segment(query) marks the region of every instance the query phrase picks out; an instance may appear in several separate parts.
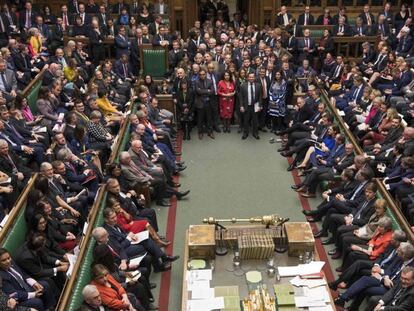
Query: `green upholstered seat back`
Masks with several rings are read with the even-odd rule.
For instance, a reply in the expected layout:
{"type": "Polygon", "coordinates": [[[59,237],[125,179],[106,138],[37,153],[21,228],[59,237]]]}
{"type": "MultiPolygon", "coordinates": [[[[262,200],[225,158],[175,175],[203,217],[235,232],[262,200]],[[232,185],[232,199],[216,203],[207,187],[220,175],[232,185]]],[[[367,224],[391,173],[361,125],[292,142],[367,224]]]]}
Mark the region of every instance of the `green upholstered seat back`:
{"type": "MultiPolygon", "coordinates": [[[[86,252],[81,264],[81,268],[77,276],[77,280],[72,290],[72,295],[67,306],[66,311],[74,311],[78,309],[83,302],[82,291],[85,286],[91,281],[91,270],[90,268],[93,261],[93,250],[95,246],[95,240],[91,237],[88,244],[86,252]]],[[[103,225],[103,210],[106,204],[106,193],[105,193],[101,202],[94,227],[95,228],[103,225]]]]}
{"type": "Polygon", "coordinates": [[[29,92],[26,97],[26,98],[31,109],[34,114],[37,113],[37,109],[36,102],[38,98],[38,94],[40,89],[42,85],[42,81],[40,78],[40,80],[35,83],[35,84],[29,92]]]}
{"type": "Polygon", "coordinates": [[[5,248],[13,255],[21,245],[25,242],[27,233],[27,226],[24,213],[25,209],[26,208],[22,208],[13,225],[6,238],[3,243],[3,247],[5,248]]]}
{"type": "Polygon", "coordinates": [[[166,53],[164,49],[143,49],[143,71],[144,75],[148,74],[153,76],[153,78],[158,79],[164,78],[167,71],[166,62],[165,64],[166,53]]]}
{"type": "Polygon", "coordinates": [[[311,37],[315,38],[319,38],[322,37],[324,30],[322,29],[314,29],[316,30],[311,30],[311,37]]]}

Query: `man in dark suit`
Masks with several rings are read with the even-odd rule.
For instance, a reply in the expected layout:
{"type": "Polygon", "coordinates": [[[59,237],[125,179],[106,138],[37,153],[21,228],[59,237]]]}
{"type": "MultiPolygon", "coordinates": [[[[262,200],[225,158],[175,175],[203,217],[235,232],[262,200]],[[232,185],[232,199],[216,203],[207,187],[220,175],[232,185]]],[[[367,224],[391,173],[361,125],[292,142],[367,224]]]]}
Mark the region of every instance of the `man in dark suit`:
{"type": "Polygon", "coordinates": [[[350,36],[352,35],[352,31],[349,25],[347,23],[346,25],[345,19],[344,17],[340,17],[338,21],[338,24],[333,27],[332,34],[334,36],[350,36]]]}
{"type": "Polygon", "coordinates": [[[106,27],[107,25],[107,21],[109,17],[109,15],[105,6],[104,5],[100,5],[99,7],[99,11],[96,15],[98,19],[100,27],[106,27]]]}
{"type": "Polygon", "coordinates": [[[305,8],[304,13],[300,14],[298,18],[298,24],[301,25],[307,26],[308,25],[313,25],[314,23],[314,17],[311,13],[310,15],[310,8],[309,6],[305,6],[305,8]]]}
{"type": "Polygon", "coordinates": [[[162,16],[160,15],[156,15],[154,19],[154,22],[150,23],[148,26],[149,33],[153,36],[156,36],[159,32],[159,27],[161,26],[162,22],[162,16]]]}
{"type": "Polygon", "coordinates": [[[150,236],[146,240],[138,241],[137,237],[132,233],[126,233],[123,229],[118,226],[116,212],[111,208],[105,208],[103,213],[104,219],[104,223],[103,227],[108,233],[110,242],[112,243],[119,244],[125,251],[129,258],[141,255],[146,252],[147,252],[151,255],[153,262],[152,262],[155,272],[167,271],[171,269],[171,262],[176,261],[180,256],[168,256],[155,243],[150,236]]]}
{"type": "Polygon", "coordinates": [[[173,69],[177,67],[182,60],[185,54],[185,52],[181,49],[180,44],[178,40],[174,40],[172,43],[172,48],[170,52],[169,50],[168,60],[169,58],[169,65],[172,71],[173,69]]]}
{"type": "Polygon", "coordinates": [[[377,23],[371,26],[371,35],[375,36],[377,35],[381,35],[382,38],[387,38],[390,36],[391,32],[390,24],[387,21],[384,15],[380,15],[378,18],[378,19],[377,23]]]}
{"type": "Polygon", "coordinates": [[[195,95],[196,93],[195,102],[195,106],[197,110],[197,123],[199,136],[199,140],[203,138],[203,133],[207,131],[207,135],[213,139],[215,139],[212,126],[212,109],[211,96],[213,96],[215,91],[214,90],[213,82],[209,79],[207,79],[207,74],[205,70],[201,69],[198,74],[199,78],[195,83],[195,95]]]}
{"type": "Polygon", "coordinates": [[[363,24],[368,26],[369,27],[375,24],[375,19],[374,15],[370,12],[370,6],[367,4],[365,4],[363,10],[363,14],[362,12],[359,16],[362,20],[363,24]]]}
{"type": "Polygon", "coordinates": [[[2,280],[2,289],[5,294],[9,295],[9,297],[16,300],[19,307],[24,307],[33,308],[37,310],[45,310],[54,306],[56,301],[55,300],[48,283],[44,281],[37,281],[26,274],[12,259],[9,252],[5,248],[0,248],[0,276],[2,280]]]}
{"type": "Polygon", "coordinates": [[[15,255],[15,260],[17,265],[30,276],[38,280],[45,281],[48,283],[54,293],[61,291],[66,280],[66,273],[69,267],[69,262],[57,260],[55,258],[50,256],[45,248],[46,238],[41,233],[36,233],[31,236],[27,242],[20,246],[15,255]]]}
{"type": "Polygon", "coordinates": [[[91,29],[89,33],[90,46],[91,52],[91,57],[95,66],[98,66],[102,60],[104,60],[105,56],[105,52],[104,43],[105,37],[103,33],[101,32],[98,21],[92,21],[91,29]]]}
{"type": "Polygon", "coordinates": [[[370,32],[367,25],[364,25],[362,19],[358,17],[356,21],[356,25],[352,27],[352,30],[353,36],[366,36],[370,34],[370,32]]]}
{"type": "Polygon", "coordinates": [[[32,5],[30,1],[26,1],[25,5],[25,9],[20,12],[19,23],[20,29],[26,31],[33,26],[35,22],[35,18],[37,14],[32,10],[32,5]]]}
{"type": "Polygon", "coordinates": [[[83,300],[82,304],[78,310],[79,311],[111,311],[110,309],[102,304],[102,299],[98,290],[95,285],[87,285],[83,288],[82,292],[83,300]]]}
{"type": "Polygon", "coordinates": [[[330,15],[330,10],[327,8],[324,9],[324,14],[319,15],[315,23],[317,25],[332,25],[333,23],[333,19],[330,15]]]}
{"type": "Polygon", "coordinates": [[[287,13],[287,7],[285,6],[281,6],[280,11],[276,16],[276,24],[280,26],[287,26],[289,23],[289,21],[292,17],[293,16],[289,13],[287,13]]]}
{"type": "Polygon", "coordinates": [[[271,83],[270,78],[266,76],[266,68],[264,67],[260,67],[259,70],[259,75],[257,80],[260,84],[262,91],[262,105],[263,109],[260,111],[259,116],[258,124],[259,130],[264,131],[262,132],[267,132],[266,128],[266,124],[270,121],[266,119],[267,111],[269,99],[268,100],[270,85],[271,87],[271,83]]]}
{"type": "Polygon", "coordinates": [[[138,75],[140,68],[140,48],[143,44],[147,44],[151,43],[147,38],[143,38],[142,30],[141,28],[137,28],[135,33],[135,37],[131,40],[130,47],[130,62],[132,66],[132,71],[135,76],[139,76],[138,75]]]}
{"type": "Polygon", "coordinates": [[[169,48],[171,45],[171,38],[169,35],[167,30],[167,26],[163,25],[162,24],[159,28],[159,33],[154,36],[153,35],[153,39],[152,44],[155,46],[160,46],[164,47],[166,46],[169,48]]]}
{"type": "Polygon", "coordinates": [[[126,35],[126,30],[124,26],[120,26],[118,30],[118,34],[116,35],[115,40],[116,58],[119,59],[124,54],[129,56],[130,52],[130,43],[126,35]]]}
{"type": "Polygon", "coordinates": [[[5,60],[1,59],[0,62],[0,90],[2,91],[3,95],[7,102],[11,101],[15,98],[17,89],[17,81],[15,75],[15,73],[11,70],[6,68],[6,64],[5,60]]]}
{"type": "Polygon", "coordinates": [[[122,81],[127,81],[132,82],[135,78],[135,77],[132,72],[131,68],[129,64],[129,59],[127,55],[126,54],[122,54],[121,58],[116,61],[114,65],[114,71],[117,75],[122,81]]]}
{"type": "Polygon", "coordinates": [[[411,49],[413,45],[413,41],[411,36],[409,33],[409,28],[407,27],[403,27],[400,32],[400,38],[399,36],[397,47],[395,52],[396,56],[400,56],[405,58],[411,49]]]}
{"type": "Polygon", "coordinates": [[[67,7],[69,12],[69,13],[74,14],[79,14],[80,10],[79,12],[79,2],[76,0],[70,0],[68,3],[67,7]]]}
{"type": "Polygon", "coordinates": [[[258,115],[262,109],[262,89],[259,83],[255,81],[255,74],[252,72],[248,74],[247,81],[241,86],[240,91],[238,95],[239,96],[240,110],[243,114],[244,122],[244,132],[242,138],[244,140],[248,137],[250,124],[252,128],[253,137],[256,139],[260,139],[258,132],[258,115]]]}
{"type": "Polygon", "coordinates": [[[0,13],[0,47],[4,47],[8,45],[8,42],[10,30],[9,25],[10,25],[9,21],[4,13],[0,13]]]}
{"type": "Polygon", "coordinates": [[[304,33],[304,37],[298,40],[297,43],[297,47],[299,54],[299,62],[301,62],[305,59],[306,59],[311,63],[313,63],[313,57],[315,49],[315,43],[314,39],[310,37],[310,31],[309,29],[305,29],[303,33],[304,33]]]}

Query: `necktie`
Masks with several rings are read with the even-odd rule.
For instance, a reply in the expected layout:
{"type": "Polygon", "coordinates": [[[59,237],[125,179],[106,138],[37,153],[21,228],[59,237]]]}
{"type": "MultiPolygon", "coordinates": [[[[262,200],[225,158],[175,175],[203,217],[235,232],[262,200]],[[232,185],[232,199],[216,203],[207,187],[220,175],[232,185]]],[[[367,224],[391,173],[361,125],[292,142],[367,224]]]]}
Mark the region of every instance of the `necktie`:
{"type": "Polygon", "coordinates": [[[102,14],[103,25],[106,26],[106,18],[105,14],[102,14]]]}
{"type": "Polygon", "coordinates": [[[138,38],[138,45],[141,45],[142,43],[142,38],[138,38]]]}
{"type": "Polygon", "coordinates": [[[405,291],[405,290],[406,289],[401,287],[396,293],[394,296],[393,300],[391,301],[391,305],[395,305],[396,304],[398,300],[402,295],[405,291]]]}
{"type": "Polygon", "coordinates": [[[264,78],[260,79],[262,80],[262,93],[263,91],[262,95],[263,94],[262,96],[265,100],[267,97],[266,83],[264,78]]]}
{"type": "Polygon", "coordinates": [[[11,267],[9,271],[8,269],[9,275],[10,273],[17,282],[18,282],[21,287],[27,291],[32,291],[32,290],[26,282],[25,282],[20,274],[12,268],[11,267]]]}
{"type": "Polygon", "coordinates": [[[23,136],[16,130],[14,126],[8,123],[5,123],[11,130],[13,133],[13,134],[17,136],[18,138],[23,139],[23,136]]]}
{"type": "Polygon", "coordinates": [[[340,65],[337,65],[336,70],[335,68],[334,76],[332,77],[336,78],[339,74],[340,69],[340,65]]]}
{"type": "Polygon", "coordinates": [[[250,83],[250,87],[251,103],[249,104],[253,105],[255,100],[254,90],[253,83],[250,83]]]}
{"type": "Polygon", "coordinates": [[[367,24],[370,25],[371,25],[371,18],[369,13],[366,13],[367,20],[367,24]]]}
{"type": "Polygon", "coordinates": [[[343,26],[340,26],[339,31],[339,33],[343,33],[343,26]]]}
{"type": "Polygon", "coordinates": [[[6,32],[5,29],[5,28],[2,17],[0,15],[0,33],[2,33],[6,32]]]}
{"type": "Polygon", "coordinates": [[[27,29],[30,28],[31,24],[30,17],[30,12],[28,11],[26,11],[26,23],[25,25],[27,29]]]}
{"type": "Polygon", "coordinates": [[[304,25],[307,25],[308,16],[309,15],[305,14],[304,19],[304,25]]]}
{"type": "Polygon", "coordinates": [[[111,252],[113,256],[120,258],[119,254],[114,250],[111,246],[107,245],[111,252]]]}
{"type": "Polygon", "coordinates": [[[359,193],[362,189],[364,187],[365,183],[361,183],[354,192],[351,198],[350,199],[351,201],[354,200],[359,193]]]}
{"type": "Polygon", "coordinates": [[[394,249],[384,260],[380,262],[380,266],[383,267],[384,267],[384,265],[391,261],[393,258],[396,252],[396,249],[394,249]]]}
{"type": "Polygon", "coordinates": [[[307,37],[306,39],[306,47],[310,48],[308,47],[310,47],[309,43],[309,39],[307,37]]]}
{"type": "Polygon", "coordinates": [[[356,219],[360,219],[362,213],[366,207],[368,205],[369,201],[366,201],[362,206],[357,212],[358,213],[356,213],[354,218],[356,219]]]}
{"type": "Polygon", "coordinates": [[[6,92],[10,93],[11,89],[11,88],[7,81],[5,77],[5,73],[3,71],[0,75],[1,75],[2,83],[3,81],[4,88],[6,92]]]}
{"type": "Polygon", "coordinates": [[[127,65],[125,64],[123,64],[124,76],[126,79],[127,77],[127,65]]]}
{"type": "Polygon", "coordinates": [[[13,174],[16,174],[18,171],[17,167],[12,159],[9,154],[7,154],[7,158],[13,167],[12,172],[13,170],[13,174]]]}

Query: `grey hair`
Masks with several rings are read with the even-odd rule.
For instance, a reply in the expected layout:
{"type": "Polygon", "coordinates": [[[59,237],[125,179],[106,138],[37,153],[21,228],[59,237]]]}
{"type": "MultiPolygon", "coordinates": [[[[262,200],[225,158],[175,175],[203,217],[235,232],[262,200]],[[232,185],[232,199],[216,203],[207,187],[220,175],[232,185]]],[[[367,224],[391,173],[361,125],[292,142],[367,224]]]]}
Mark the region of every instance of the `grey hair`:
{"type": "Polygon", "coordinates": [[[40,169],[41,172],[46,170],[47,169],[51,166],[53,166],[48,162],[43,162],[42,164],[41,162],[40,169]]]}
{"type": "Polygon", "coordinates": [[[98,227],[93,229],[92,234],[93,238],[97,241],[100,240],[101,237],[107,232],[105,228],[101,227],[98,227]]]}
{"type": "Polygon", "coordinates": [[[381,218],[378,222],[378,226],[380,226],[384,228],[386,232],[387,231],[388,231],[392,229],[392,220],[388,217],[383,217],[385,218],[381,218]]]}
{"type": "Polygon", "coordinates": [[[393,234],[393,239],[399,242],[406,242],[407,240],[407,236],[405,232],[401,230],[395,230],[393,234]]]}
{"type": "Polygon", "coordinates": [[[85,286],[82,291],[82,295],[84,299],[86,302],[92,298],[96,293],[100,293],[99,292],[96,286],[88,284],[88,285],[85,286]]]}
{"type": "Polygon", "coordinates": [[[405,260],[409,260],[413,258],[414,256],[414,247],[411,243],[407,242],[402,242],[399,247],[402,253],[404,261],[405,260]]]}

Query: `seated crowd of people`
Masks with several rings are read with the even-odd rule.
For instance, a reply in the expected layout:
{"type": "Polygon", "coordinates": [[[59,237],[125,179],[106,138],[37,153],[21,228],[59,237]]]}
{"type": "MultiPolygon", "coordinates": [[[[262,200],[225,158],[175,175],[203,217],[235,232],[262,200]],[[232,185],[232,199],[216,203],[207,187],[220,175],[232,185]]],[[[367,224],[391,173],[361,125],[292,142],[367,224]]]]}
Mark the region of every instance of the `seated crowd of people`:
{"type": "Polygon", "coordinates": [[[67,278],[69,255],[75,251],[100,185],[104,185],[107,192],[103,226],[94,228],[92,235],[96,243],[91,270],[92,282],[83,289],[84,302],[80,310],[157,310],[152,293],[151,272],[167,271],[178,257],[166,254],[162,249],[170,244],[159,232],[156,210],[147,205],[150,196],[158,206],[170,206],[169,197],[184,198],[190,191],[178,191],[179,186],[174,177],[187,167],[177,159],[176,140],[178,135],[173,113],[159,108],[157,94],[172,94],[177,110],[177,121],[183,132],[182,138],[189,141],[191,129],[197,126],[199,140],[206,134],[214,140],[216,132],[230,132],[232,122],[237,125],[244,141],[251,131],[255,139],[260,139],[259,131],[280,134],[282,156],[295,157],[288,170],[299,169],[304,178],[301,184],[291,187],[305,197],[316,197],[318,186],[325,181],[329,182],[328,190],[322,192],[323,201],[315,211],[304,211],[310,222],[322,221],[322,228],[314,237],[327,237],[323,244],[333,244],[332,258],[343,259],[340,278],[329,285],[333,290],[346,289],[335,302],[340,305],[352,300],[351,310],[357,310],[364,298],[370,296],[370,310],[398,306],[408,311],[414,300],[414,250],[405,233],[395,229],[387,211],[387,202],[379,198],[375,178],[381,178],[393,197],[401,203],[401,212],[414,227],[414,94],[411,66],[414,61],[411,10],[404,4],[396,15],[388,2],[378,16],[374,16],[366,4],[355,25],[348,25],[345,7],[331,18],[329,10],[315,19],[307,6],[296,22],[283,6],[276,16],[277,27],[249,25],[241,13],[236,11],[231,22],[224,1],[208,0],[203,7],[201,21],[197,21],[184,39],[179,32],[171,33],[162,16],[169,11],[165,2],[133,1],[128,4],[122,0],[111,6],[105,0],[98,5],[92,0],[83,3],[71,0],[55,16],[47,5],[36,12],[29,0],[22,6],[4,4],[0,16],[0,120],[0,219],[9,213],[33,172],[39,173],[29,194],[25,211],[28,235],[26,241],[12,257],[7,249],[0,249],[0,275],[3,282],[0,302],[11,308],[53,309],[67,278]],[[169,69],[160,85],[149,75],[141,77],[139,51],[142,44],[168,47],[169,69]],[[374,46],[364,42],[361,61],[350,61],[334,52],[334,37],[370,35],[380,38],[374,46]],[[327,91],[332,105],[336,107],[364,153],[356,155],[355,147],[341,131],[321,95],[321,87],[327,91]],[[130,139],[125,150],[119,152],[119,162],[108,163],[118,131],[128,117],[130,139]],[[42,84],[35,106],[31,105],[21,91],[42,71],[42,84]],[[332,31],[327,28],[318,43],[306,25],[334,25],[332,31]],[[105,58],[105,43],[115,48],[116,60],[105,58]],[[298,77],[298,84],[305,95],[292,100],[298,77]],[[64,45],[64,34],[74,38],[64,45]],[[89,38],[88,44],[78,38],[89,38]]]}

